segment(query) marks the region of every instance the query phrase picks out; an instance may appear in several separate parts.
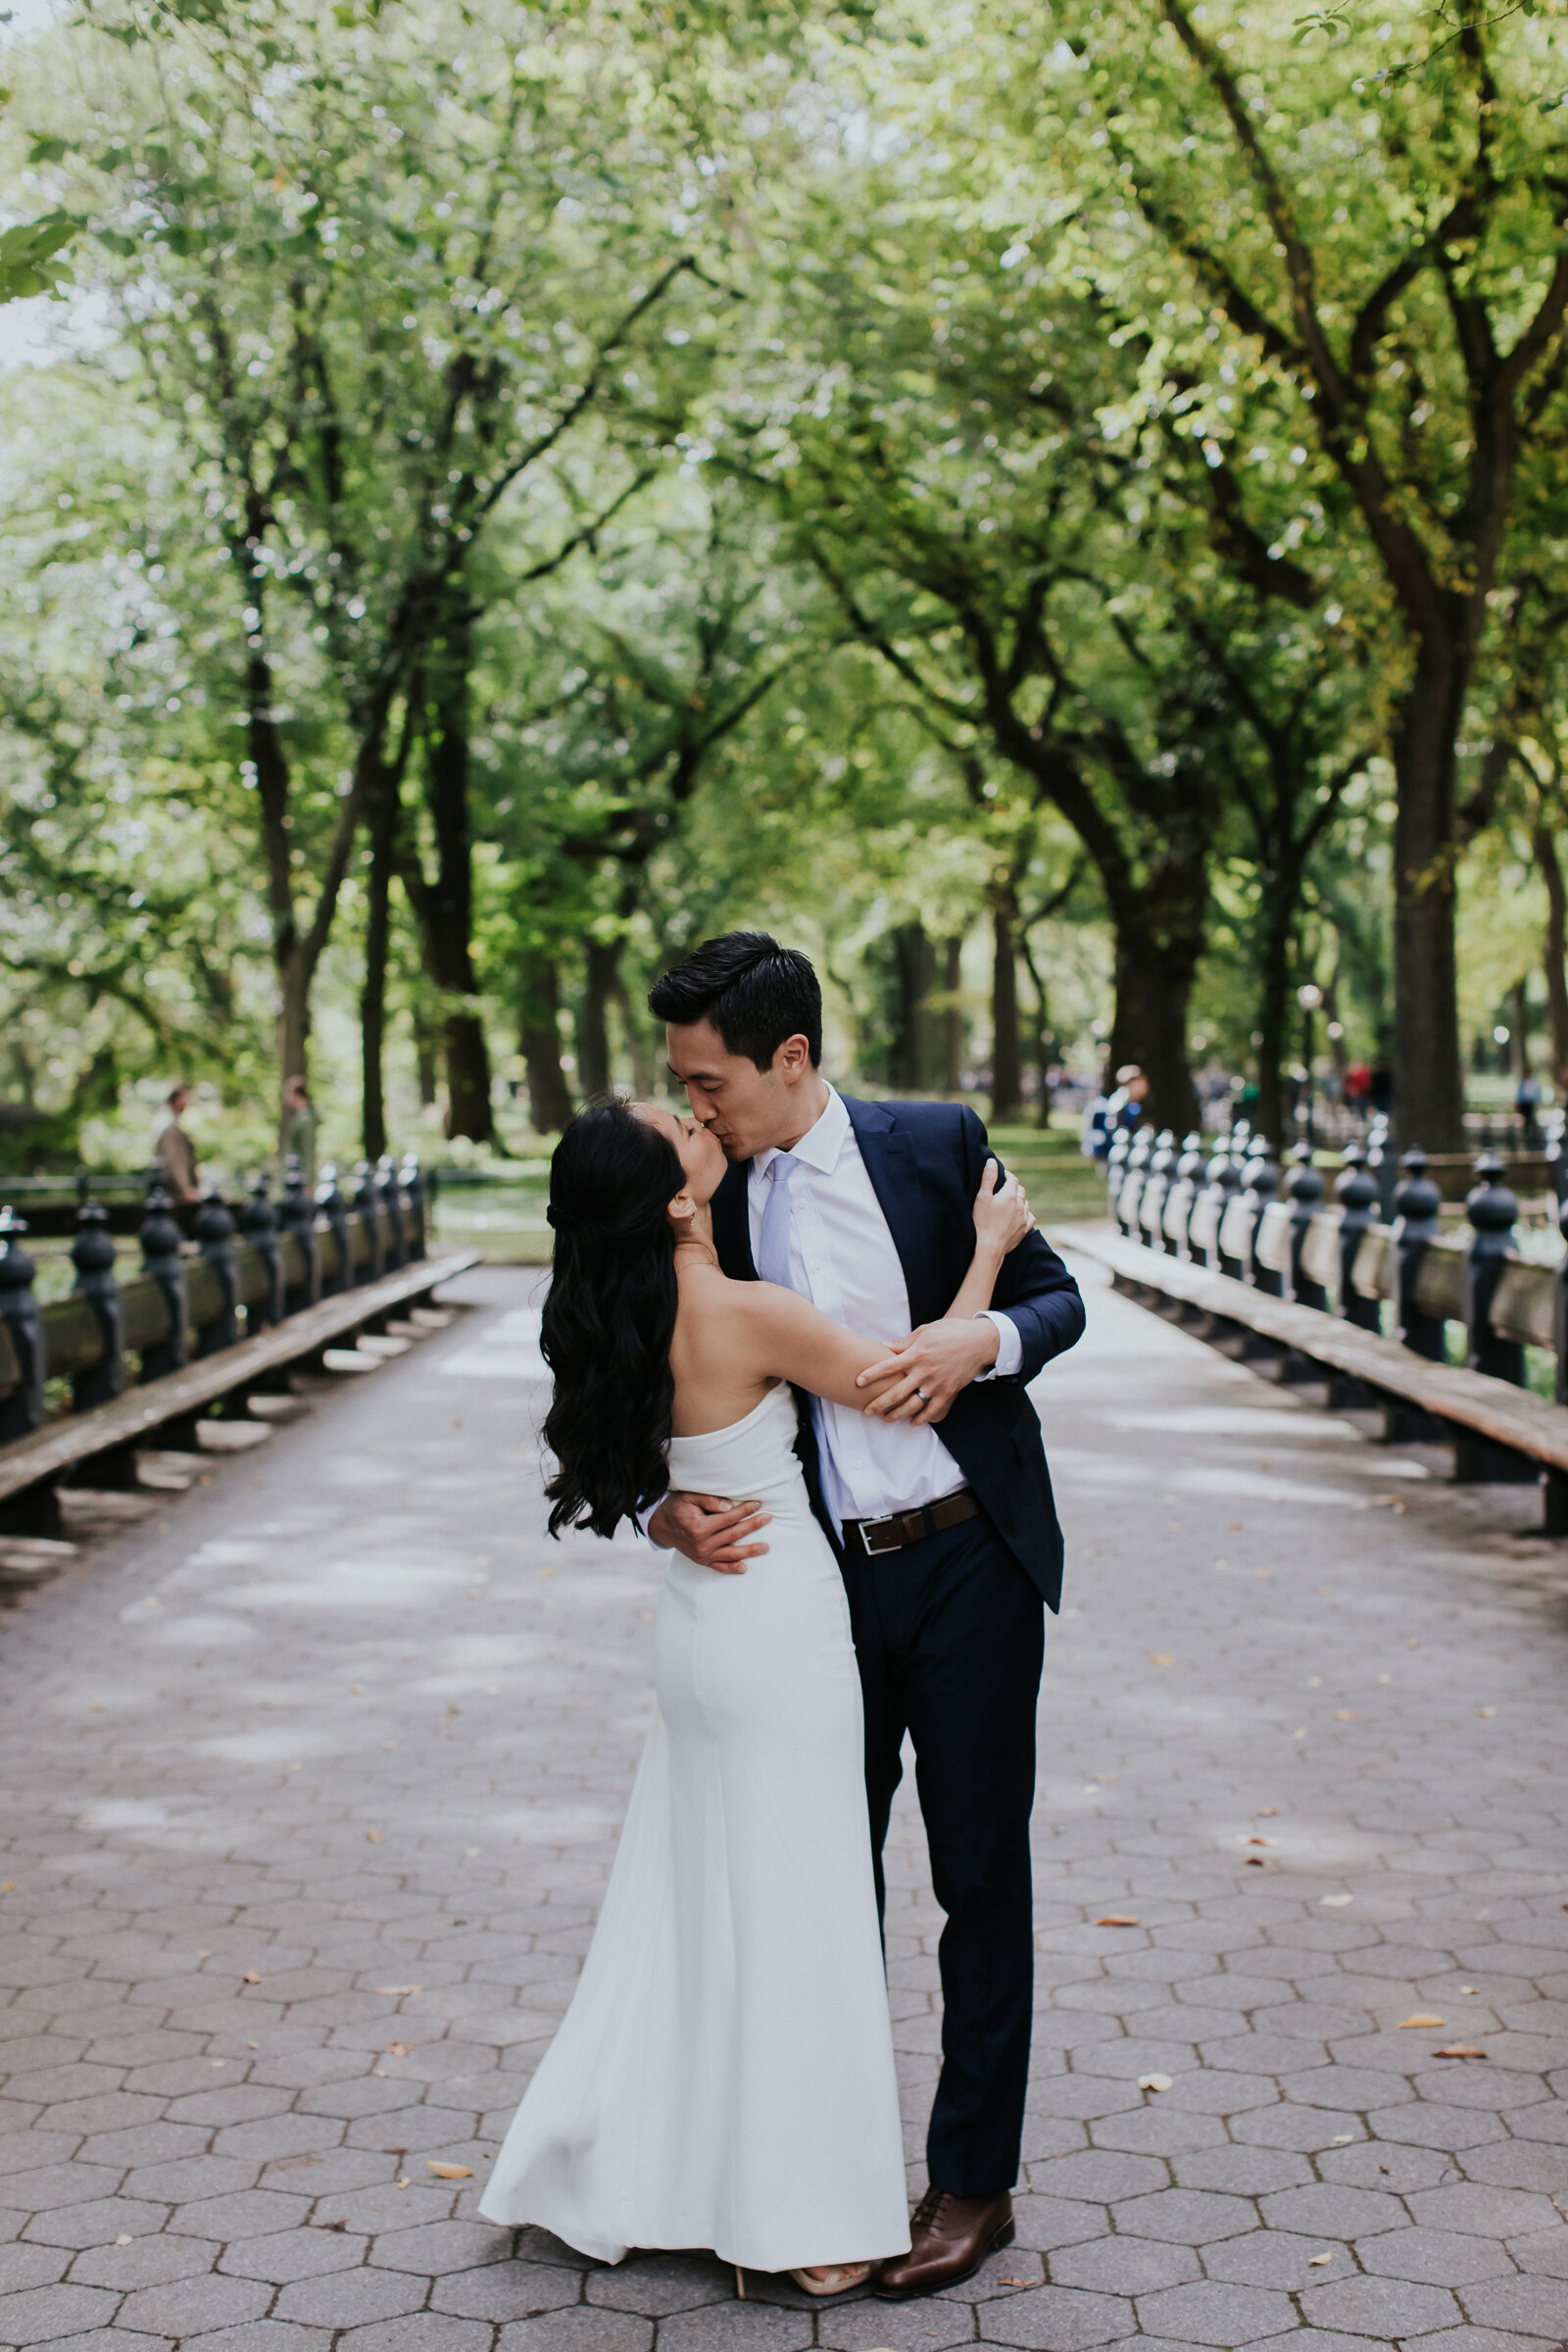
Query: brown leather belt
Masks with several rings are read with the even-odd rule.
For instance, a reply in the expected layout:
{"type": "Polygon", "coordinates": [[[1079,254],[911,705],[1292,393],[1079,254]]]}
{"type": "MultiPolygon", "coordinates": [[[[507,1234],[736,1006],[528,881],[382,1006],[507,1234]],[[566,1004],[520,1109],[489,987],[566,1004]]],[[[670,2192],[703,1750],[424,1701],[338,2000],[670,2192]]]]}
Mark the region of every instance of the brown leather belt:
{"type": "Polygon", "coordinates": [[[930,1505],[876,1519],[849,1520],[843,1523],[846,1545],[853,1553],[858,1542],[867,1556],[874,1557],[897,1551],[980,1515],[981,1506],[971,1490],[963,1488],[930,1505]]]}

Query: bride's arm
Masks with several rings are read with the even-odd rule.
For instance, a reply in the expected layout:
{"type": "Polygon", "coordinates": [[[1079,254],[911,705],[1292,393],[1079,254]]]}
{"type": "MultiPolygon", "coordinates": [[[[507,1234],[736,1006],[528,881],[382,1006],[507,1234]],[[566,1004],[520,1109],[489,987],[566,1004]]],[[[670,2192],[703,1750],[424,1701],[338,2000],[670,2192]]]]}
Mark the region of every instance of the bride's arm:
{"type": "MultiPolygon", "coordinates": [[[[905,1368],[887,1348],[842,1328],[798,1294],[774,1285],[760,1283],[731,1286],[731,1301],[744,1315],[759,1374],[785,1379],[828,1400],[861,1409],[900,1380],[905,1368]],[[874,1376],[860,1386],[860,1376],[869,1371],[874,1376]]],[[[978,1313],[988,1304],[1004,1258],[1035,1223],[1019,1186],[1011,1177],[999,1187],[995,1162],[988,1162],[975,1210],[976,1244],[970,1266],[948,1312],[955,1317],[978,1313]]]]}

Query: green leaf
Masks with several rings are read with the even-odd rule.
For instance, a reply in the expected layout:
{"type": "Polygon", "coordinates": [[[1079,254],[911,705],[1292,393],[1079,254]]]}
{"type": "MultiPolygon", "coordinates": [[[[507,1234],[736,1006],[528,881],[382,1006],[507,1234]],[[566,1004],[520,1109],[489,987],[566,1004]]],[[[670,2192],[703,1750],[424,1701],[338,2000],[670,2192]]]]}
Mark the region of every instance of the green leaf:
{"type": "Polygon", "coordinates": [[[79,231],[83,223],[68,213],[57,211],[33,222],[17,224],[0,234],[0,303],[58,291],[69,279],[69,270],[57,258],[79,231]]]}
{"type": "Polygon", "coordinates": [[[54,136],[37,136],[26,158],[28,165],[54,164],[63,161],[73,150],[69,142],[54,136]]]}

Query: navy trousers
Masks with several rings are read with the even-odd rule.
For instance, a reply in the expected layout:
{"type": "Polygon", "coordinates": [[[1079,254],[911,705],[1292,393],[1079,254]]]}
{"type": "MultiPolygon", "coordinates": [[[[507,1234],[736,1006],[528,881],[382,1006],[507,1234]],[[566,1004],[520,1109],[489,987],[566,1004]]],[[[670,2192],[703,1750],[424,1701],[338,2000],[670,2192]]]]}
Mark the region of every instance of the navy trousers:
{"type": "Polygon", "coordinates": [[[867,1787],[879,1910],[886,1900],[882,1854],[906,1731],[911,1738],[936,1896],[947,1918],[938,1948],[943,2001],[942,2068],[926,2143],[930,2184],[959,2196],[987,2196],[1013,2185],[1017,2175],[1029,2058],[1033,1992],[1033,1928],[1029,1824],[1035,1785],[1035,1719],[1043,1659],[1044,1604],[1036,1589],[983,1516],[876,1559],[849,1550],[843,1564],[864,1698],[867,1787]]]}

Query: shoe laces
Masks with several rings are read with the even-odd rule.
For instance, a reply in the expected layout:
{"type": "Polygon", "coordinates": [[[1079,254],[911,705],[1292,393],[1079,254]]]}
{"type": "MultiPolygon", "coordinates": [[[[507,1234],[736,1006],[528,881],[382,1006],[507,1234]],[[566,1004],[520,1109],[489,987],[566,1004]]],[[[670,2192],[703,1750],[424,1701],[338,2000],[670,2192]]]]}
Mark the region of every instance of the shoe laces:
{"type": "Polygon", "coordinates": [[[950,2193],[932,2186],[928,2188],[917,2207],[913,2218],[915,2225],[924,2225],[935,2230],[950,2199],[950,2193]]]}

